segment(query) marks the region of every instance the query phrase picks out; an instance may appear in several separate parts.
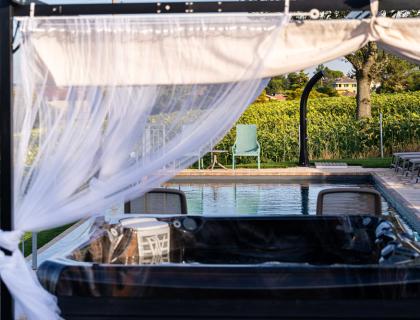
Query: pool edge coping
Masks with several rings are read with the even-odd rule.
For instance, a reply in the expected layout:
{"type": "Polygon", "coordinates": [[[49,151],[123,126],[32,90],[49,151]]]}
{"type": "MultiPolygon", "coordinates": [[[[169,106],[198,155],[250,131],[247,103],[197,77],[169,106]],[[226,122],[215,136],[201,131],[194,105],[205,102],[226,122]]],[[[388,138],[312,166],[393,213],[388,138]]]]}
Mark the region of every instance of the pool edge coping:
{"type": "Polygon", "coordinates": [[[414,205],[401,194],[386,182],[386,180],[375,172],[372,172],[371,175],[373,184],[377,187],[383,196],[395,209],[406,221],[413,230],[420,234],[420,210],[414,208],[414,205]]]}

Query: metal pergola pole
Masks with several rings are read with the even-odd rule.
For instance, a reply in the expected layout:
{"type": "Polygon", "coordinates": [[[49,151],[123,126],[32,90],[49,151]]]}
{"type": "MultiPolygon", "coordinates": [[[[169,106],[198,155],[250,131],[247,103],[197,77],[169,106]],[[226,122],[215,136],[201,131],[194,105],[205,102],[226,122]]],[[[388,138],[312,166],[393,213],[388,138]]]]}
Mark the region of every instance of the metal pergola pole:
{"type": "MultiPolygon", "coordinates": [[[[0,210],[0,229],[7,231],[12,230],[13,188],[13,167],[12,163],[13,159],[12,144],[12,83],[13,85],[12,72],[12,44],[13,12],[11,0],[0,0],[0,195],[1,199],[0,210]]],[[[12,298],[8,290],[3,281],[1,281],[0,319],[13,319],[13,303],[12,298]]],[[[12,254],[9,251],[1,248],[8,255],[12,254]]]]}

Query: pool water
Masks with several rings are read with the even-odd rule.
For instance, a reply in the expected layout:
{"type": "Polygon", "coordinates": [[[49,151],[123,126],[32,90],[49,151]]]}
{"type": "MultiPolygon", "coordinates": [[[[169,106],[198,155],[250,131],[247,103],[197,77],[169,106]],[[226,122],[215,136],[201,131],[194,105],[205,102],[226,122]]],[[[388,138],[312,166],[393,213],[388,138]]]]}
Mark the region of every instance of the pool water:
{"type": "MultiPolygon", "coordinates": [[[[218,215],[228,214],[247,215],[276,215],[289,214],[316,215],[316,204],[318,193],[323,189],[343,187],[374,187],[370,184],[364,183],[360,183],[354,184],[298,182],[296,183],[213,183],[205,184],[197,183],[167,184],[166,187],[175,188],[181,190],[186,194],[189,214],[218,215]]],[[[382,196],[382,210],[384,215],[388,215],[395,212],[395,211],[382,196]]]]}

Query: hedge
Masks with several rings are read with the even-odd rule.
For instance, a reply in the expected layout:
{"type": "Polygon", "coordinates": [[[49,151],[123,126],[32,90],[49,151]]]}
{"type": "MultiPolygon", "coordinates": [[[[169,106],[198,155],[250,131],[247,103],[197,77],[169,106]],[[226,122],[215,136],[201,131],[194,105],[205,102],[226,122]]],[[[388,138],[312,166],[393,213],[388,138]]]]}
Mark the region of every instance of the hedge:
{"type": "MultiPolygon", "coordinates": [[[[380,154],[379,113],[383,113],[384,151],[388,155],[401,150],[420,150],[420,91],[405,93],[372,95],[372,119],[355,120],[356,108],[355,98],[349,97],[341,97],[312,99],[308,103],[308,144],[311,159],[327,159],[376,157],[380,154]]],[[[262,161],[267,162],[292,161],[297,159],[299,154],[298,130],[299,126],[299,101],[256,102],[250,106],[239,119],[238,123],[245,124],[256,124],[258,128],[258,139],[262,147],[262,161]]],[[[222,140],[216,148],[230,150],[235,138],[235,130],[234,127],[222,140]]],[[[224,160],[230,162],[230,156],[224,160]]]]}

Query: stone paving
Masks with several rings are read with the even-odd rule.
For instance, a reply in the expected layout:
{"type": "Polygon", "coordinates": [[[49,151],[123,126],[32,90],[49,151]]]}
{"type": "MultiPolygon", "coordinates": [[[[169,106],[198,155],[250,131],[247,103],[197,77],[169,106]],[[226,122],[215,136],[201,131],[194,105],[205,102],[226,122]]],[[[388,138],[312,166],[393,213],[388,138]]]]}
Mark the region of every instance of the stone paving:
{"type": "Polygon", "coordinates": [[[393,206],[410,221],[412,225],[416,226],[416,229],[420,229],[420,183],[414,183],[415,181],[400,174],[396,174],[393,169],[386,169],[388,170],[377,171],[372,174],[377,183],[381,185],[385,188],[385,193],[388,193],[394,201],[390,201],[393,206]]]}
{"type": "Polygon", "coordinates": [[[315,168],[301,167],[277,168],[269,169],[234,169],[236,170],[228,169],[227,170],[221,169],[216,169],[212,170],[206,169],[201,170],[193,169],[188,169],[181,172],[174,178],[176,179],[182,177],[191,177],[198,176],[202,177],[217,176],[230,176],[228,177],[237,176],[308,176],[343,175],[364,175],[369,174],[372,172],[382,171],[385,169],[367,169],[357,166],[352,166],[352,167],[332,169],[328,168],[319,169],[315,168]]]}
{"type": "Polygon", "coordinates": [[[385,181],[385,185],[389,188],[393,189],[402,195],[405,199],[411,203],[413,207],[420,211],[420,183],[414,183],[415,179],[412,180],[408,178],[404,177],[400,174],[395,174],[394,170],[388,169],[390,170],[376,172],[375,175],[381,178],[385,181]]]}

